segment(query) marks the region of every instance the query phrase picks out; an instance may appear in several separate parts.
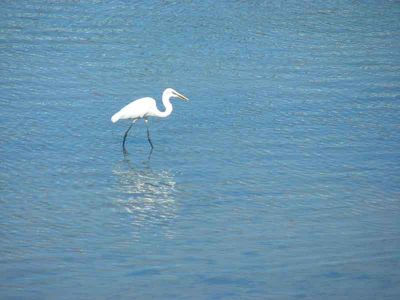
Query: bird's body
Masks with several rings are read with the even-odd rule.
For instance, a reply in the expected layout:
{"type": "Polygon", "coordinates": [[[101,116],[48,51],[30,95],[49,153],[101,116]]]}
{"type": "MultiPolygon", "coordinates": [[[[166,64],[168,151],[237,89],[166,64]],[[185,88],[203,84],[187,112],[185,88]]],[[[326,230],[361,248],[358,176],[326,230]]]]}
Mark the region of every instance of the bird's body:
{"type": "MultiPolygon", "coordinates": [[[[177,97],[183,100],[189,100],[181,94],[170,88],[167,88],[163,93],[162,98],[162,102],[165,108],[165,111],[160,111],[157,107],[156,102],[153,98],[147,97],[141,98],[134,101],[130,103],[124,107],[119,111],[112,116],[111,121],[114,123],[120,120],[129,119],[133,122],[125,133],[123,141],[123,149],[126,153],[125,145],[125,141],[128,133],[134,123],[139,119],[144,119],[146,124],[147,125],[148,117],[159,117],[163,118],[167,117],[172,113],[173,109],[170,99],[172,97],[177,97]]],[[[148,140],[153,149],[153,145],[150,139],[149,129],[147,128],[147,132],[148,140]]]]}
{"type": "Polygon", "coordinates": [[[146,118],[150,116],[154,116],[158,110],[156,105],[156,101],[152,98],[148,97],[144,97],[136,100],[130,103],[124,107],[118,112],[112,116],[112,122],[114,123],[120,120],[127,119],[137,119],[146,118]]]}

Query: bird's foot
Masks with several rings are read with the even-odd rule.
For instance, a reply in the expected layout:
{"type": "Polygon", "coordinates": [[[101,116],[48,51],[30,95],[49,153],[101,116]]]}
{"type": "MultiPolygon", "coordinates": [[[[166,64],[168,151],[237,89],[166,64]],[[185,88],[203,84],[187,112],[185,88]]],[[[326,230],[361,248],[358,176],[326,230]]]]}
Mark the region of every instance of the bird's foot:
{"type": "Polygon", "coordinates": [[[123,154],[126,155],[128,154],[128,152],[126,148],[124,146],[123,149],[123,154]]]}
{"type": "Polygon", "coordinates": [[[150,161],[151,156],[153,152],[153,147],[152,147],[149,153],[148,157],[148,161],[150,161]]]}

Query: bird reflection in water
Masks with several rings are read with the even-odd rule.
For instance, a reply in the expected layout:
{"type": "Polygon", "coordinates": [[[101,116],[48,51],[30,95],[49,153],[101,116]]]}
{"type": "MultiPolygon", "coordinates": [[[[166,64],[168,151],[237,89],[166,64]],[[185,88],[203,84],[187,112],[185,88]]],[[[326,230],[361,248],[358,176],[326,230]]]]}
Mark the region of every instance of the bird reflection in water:
{"type": "Polygon", "coordinates": [[[172,237],[171,222],[176,218],[178,207],[174,197],[176,191],[174,177],[170,172],[164,170],[156,171],[151,169],[148,163],[143,166],[135,166],[126,156],[112,171],[117,178],[118,186],[120,190],[120,196],[116,201],[117,204],[123,211],[128,213],[132,218],[132,224],[135,225],[135,234],[139,235],[144,231],[155,229],[160,230],[168,237],[172,237]]]}

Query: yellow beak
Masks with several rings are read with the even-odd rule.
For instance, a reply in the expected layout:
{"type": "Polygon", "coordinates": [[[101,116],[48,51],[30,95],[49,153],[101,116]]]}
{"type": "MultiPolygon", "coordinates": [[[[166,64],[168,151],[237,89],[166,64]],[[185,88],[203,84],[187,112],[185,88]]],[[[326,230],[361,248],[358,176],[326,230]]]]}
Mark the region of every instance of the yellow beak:
{"type": "Polygon", "coordinates": [[[189,101],[189,99],[185,96],[175,91],[174,94],[179,98],[185,101],[189,101]]]}

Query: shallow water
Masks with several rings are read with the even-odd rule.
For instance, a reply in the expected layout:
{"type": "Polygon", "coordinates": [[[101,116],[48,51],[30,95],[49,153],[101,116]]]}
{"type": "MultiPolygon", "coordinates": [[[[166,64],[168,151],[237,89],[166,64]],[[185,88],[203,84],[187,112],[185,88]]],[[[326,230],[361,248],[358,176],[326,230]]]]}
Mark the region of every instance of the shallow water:
{"type": "Polygon", "coordinates": [[[131,4],[112,2],[17,1],[0,3],[0,106],[0,237],[0,298],[8,299],[398,299],[400,295],[400,168],[399,164],[400,128],[400,4],[394,1],[336,1],[332,4],[316,1],[303,3],[275,1],[271,3],[149,1],[131,4]],[[192,100],[188,103],[174,101],[174,113],[166,120],[152,120],[150,126],[155,149],[150,158],[145,126],[142,122],[135,125],[128,139],[129,155],[123,156],[121,149],[122,135],[130,123],[110,123],[111,115],[131,100],[143,96],[159,98],[164,87],[174,87],[192,100]]]}

